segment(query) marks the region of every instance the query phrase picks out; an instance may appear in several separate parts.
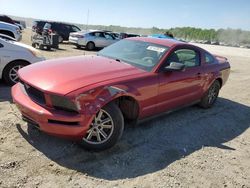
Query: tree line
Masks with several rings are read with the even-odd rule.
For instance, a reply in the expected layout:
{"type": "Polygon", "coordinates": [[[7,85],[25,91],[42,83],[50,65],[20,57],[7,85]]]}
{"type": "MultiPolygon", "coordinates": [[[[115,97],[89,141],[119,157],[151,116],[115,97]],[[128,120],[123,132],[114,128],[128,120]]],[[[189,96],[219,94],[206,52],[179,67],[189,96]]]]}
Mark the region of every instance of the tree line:
{"type": "Polygon", "coordinates": [[[202,40],[203,41],[218,42],[222,42],[226,44],[233,45],[250,45],[250,31],[247,31],[239,29],[233,29],[229,28],[225,29],[217,29],[219,30],[211,29],[204,29],[192,27],[178,27],[167,29],[162,29],[155,27],[149,28],[129,27],[125,27],[112,25],[108,26],[98,25],[78,25],[83,29],[98,29],[111,31],[118,32],[122,32],[139,34],[143,35],[158,34],[163,34],[167,32],[169,32],[173,34],[175,38],[177,38],[189,41],[193,40],[196,41],[202,40]]]}

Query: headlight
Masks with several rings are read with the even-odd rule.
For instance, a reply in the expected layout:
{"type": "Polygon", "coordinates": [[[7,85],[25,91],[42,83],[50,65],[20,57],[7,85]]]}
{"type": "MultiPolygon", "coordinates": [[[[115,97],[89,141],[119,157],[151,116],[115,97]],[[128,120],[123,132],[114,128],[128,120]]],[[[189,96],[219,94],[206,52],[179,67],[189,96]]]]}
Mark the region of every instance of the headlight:
{"type": "Polygon", "coordinates": [[[22,31],[18,28],[16,28],[17,33],[20,34],[21,32],[22,31]]]}
{"type": "Polygon", "coordinates": [[[33,48],[29,49],[28,49],[32,54],[34,56],[39,58],[43,58],[43,56],[40,51],[39,51],[35,49],[31,49],[33,48]]]}
{"type": "Polygon", "coordinates": [[[74,102],[69,99],[65,97],[53,95],[50,96],[52,104],[52,105],[55,109],[67,111],[72,112],[78,112],[77,108],[74,102]]]}

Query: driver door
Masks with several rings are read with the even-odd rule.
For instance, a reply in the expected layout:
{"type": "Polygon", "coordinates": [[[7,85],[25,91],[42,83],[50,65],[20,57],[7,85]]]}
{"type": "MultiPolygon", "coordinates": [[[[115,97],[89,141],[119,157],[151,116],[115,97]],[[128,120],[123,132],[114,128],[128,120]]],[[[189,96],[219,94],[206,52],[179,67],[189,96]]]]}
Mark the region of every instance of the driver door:
{"type": "Polygon", "coordinates": [[[163,68],[173,62],[183,63],[185,66],[185,70],[181,71],[173,71],[169,72],[161,71],[159,73],[159,86],[158,91],[159,97],[158,95],[157,110],[159,112],[163,112],[167,110],[174,109],[188,104],[200,99],[202,95],[202,84],[204,81],[204,79],[201,67],[201,56],[199,51],[194,49],[188,48],[179,48],[172,52],[168,57],[163,65],[163,68]]]}

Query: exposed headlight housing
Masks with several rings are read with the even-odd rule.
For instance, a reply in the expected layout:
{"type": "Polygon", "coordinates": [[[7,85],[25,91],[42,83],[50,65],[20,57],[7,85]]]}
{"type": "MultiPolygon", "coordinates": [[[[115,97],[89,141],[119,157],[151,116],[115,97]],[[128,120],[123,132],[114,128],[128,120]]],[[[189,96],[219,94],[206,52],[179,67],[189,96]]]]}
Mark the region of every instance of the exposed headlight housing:
{"type": "Polygon", "coordinates": [[[65,97],[53,95],[50,96],[52,105],[55,109],[71,112],[77,112],[78,114],[78,110],[74,102],[69,99],[65,97]]]}
{"type": "Polygon", "coordinates": [[[43,58],[43,56],[40,51],[39,51],[35,49],[29,48],[31,49],[27,49],[32,53],[32,55],[39,58],[43,58]]]}

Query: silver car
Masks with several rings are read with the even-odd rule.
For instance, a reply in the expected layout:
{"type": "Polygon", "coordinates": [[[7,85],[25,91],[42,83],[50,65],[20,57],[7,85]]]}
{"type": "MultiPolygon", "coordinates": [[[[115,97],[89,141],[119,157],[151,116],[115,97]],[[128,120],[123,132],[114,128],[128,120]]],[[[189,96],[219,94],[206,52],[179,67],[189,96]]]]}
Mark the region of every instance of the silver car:
{"type": "Polygon", "coordinates": [[[17,42],[11,38],[9,40],[8,36],[0,35],[0,79],[3,78],[8,84],[12,85],[19,81],[18,75],[17,73],[19,69],[23,67],[31,64],[36,62],[45,60],[45,59],[39,51],[32,47],[28,45],[18,42],[17,42]]]}
{"type": "Polygon", "coordinates": [[[80,31],[82,32],[78,32],[70,33],[69,40],[70,43],[74,44],[77,48],[86,47],[87,50],[93,50],[96,48],[102,48],[112,44],[120,40],[115,37],[115,36],[108,32],[100,31],[96,31],[88,32],[80,31]]]}

